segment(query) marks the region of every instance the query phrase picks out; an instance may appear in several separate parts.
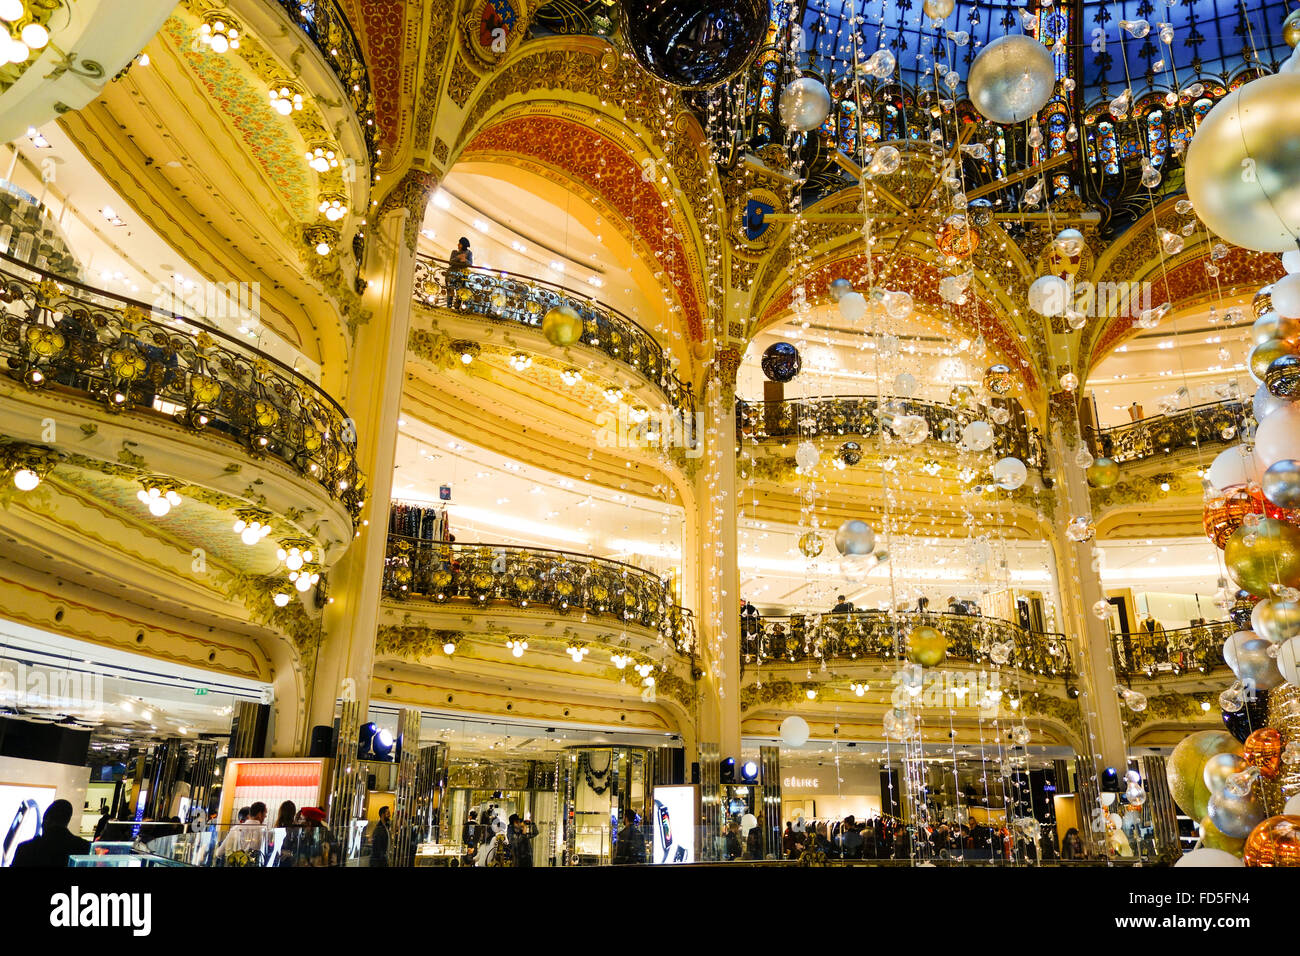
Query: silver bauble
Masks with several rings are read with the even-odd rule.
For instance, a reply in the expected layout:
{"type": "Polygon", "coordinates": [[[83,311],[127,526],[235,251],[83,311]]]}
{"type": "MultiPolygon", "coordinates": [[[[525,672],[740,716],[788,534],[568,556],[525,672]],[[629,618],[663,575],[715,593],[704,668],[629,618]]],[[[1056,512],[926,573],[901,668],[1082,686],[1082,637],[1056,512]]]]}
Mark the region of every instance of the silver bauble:
{"type": "Polygon", "coordinates": [[[1205,117],[1193,137],[1185,160],[1185,181],[1188,196],[1208,231],[1235,245],[1262,252],[1284,252],[1295,248],[1300,229],[1300,151],[1294,147],[1300,132],[1300,114],[1295,105],[1300,99],[1300,74],[1280,73],[1249,81],[1220,100],[1205,117]]]}
{"type": "Polygon", "coordinates": [[[1257,423],[1262,421],[1269,415],[1290,402],[1286,399],[1275,396],[1264,385],[1260,385],[1257,390],[1252,402],[1252,410],[1257,423]]]}
{"type": "Polygon", "coordinates": [[[1212,795],[1222,792],[1226,786],[1229,777],[1244,770],[1247,765],[1243,757],[1233,753],[1221,753],[1210,756],[1204,765],[1203,778],[1205,785],[1212,795]]]}
{"type": "Polygon", "coordinates": [[[787,85],[782,92],[780,99],[780,117],[783,124],[788,128],[802,132],[806,132],[816,129],[825,122],[831,107],[831,100],[827,88],[818,80],[812,77],[802,77],[787,85]]]}
{"type": "Polygon", "coordinates": [[[1052,56],[1044,44],[1032,37],[1020,33],[999,37],[991,42],[976,56],[968,74],[967,89],[972,102],[981,114],[994,123],[1005,124],[1019,123],[1037,114],[1051,97],[1055,82],[1055,68],[1052,56]]]}
{"type": "Polygon", "coordinates": [[[875,540],[875,534],[873,530],[866,522],[856,519],[850,519],[842,524],[836,532],[835,537],[835,544],[840,554],[844,556],[862,556],[870,554],[874,550],[875,540]]]}
{"type": "Polygon", "coordinates": [[[1280,598],[1269,598],[1258,602],[1252,610],[1251,621],[1252,627],[1257,636],[1275,644],[1282,644],[1291,638],[1300,634],[1300,602],[1284,600],[1280,598]]]}
{"type": "Polygon", "coordinates": [[[1028,303],[1032,309],[1042,315],[1050,317],[1063,315],[1071,302],[1071,284],[1055,275],[1046,275],[1038,278],[1031,285],[1028,291],[1028,303]]]}
{"type": "Polygon", "coordinates": [[[1300,508],[1300,460],[1292,459],[1283,459],[1272,464],[1265,471],[1261,479],[1261,487],[1266,498],[1275,505],[1284,508],[1300,508]]]}
{"type": "Polygon", "coordinates": [[[1264,807],[1253,791],[1244,797],[1234,795],[1227,789],[1210,797],[1208,805],[1208,814],[1212,823],[1226,836],[1237,839],[1244,839],[1265,817],[1264,807]]]}
{"type": "Polygon", "coordinates": [[[1234,674],[1243,684],[1258,690],[1269,690],[1284,682],[1275,660],[1268,652],[1270,642],[1257,636],[1253,631],[1240,631],[1231,635],[1224,643],[1223,658],[1234,674]]]}

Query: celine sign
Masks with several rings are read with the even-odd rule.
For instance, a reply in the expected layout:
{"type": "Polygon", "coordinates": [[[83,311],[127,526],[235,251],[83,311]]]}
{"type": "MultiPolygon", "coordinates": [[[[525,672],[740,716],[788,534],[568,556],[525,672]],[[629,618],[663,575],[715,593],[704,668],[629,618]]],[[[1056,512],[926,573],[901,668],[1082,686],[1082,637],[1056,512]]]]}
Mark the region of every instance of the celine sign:
{"type": "Polygon", "coordinates": [[[782,783],[784,788],[799,789],[819,789],[819,778],[805,778],[793,777],[784,777],[782,783]]]}

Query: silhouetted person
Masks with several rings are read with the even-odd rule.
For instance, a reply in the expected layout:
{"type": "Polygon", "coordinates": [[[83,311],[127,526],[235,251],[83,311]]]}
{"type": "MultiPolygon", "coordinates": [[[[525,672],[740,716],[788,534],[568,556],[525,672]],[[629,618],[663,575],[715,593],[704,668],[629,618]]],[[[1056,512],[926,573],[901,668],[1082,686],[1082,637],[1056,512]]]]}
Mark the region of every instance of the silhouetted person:
{"type": "Polygon", "coordinates": [[[18,845],[10,866],[17,867],[67,867],[69,855],[87,855],[91,851],[89,842],[71,833],[68,828],[73,816],[73,806],[68,800],[59,799],[52,802],[43,815],[41,835],[18,845]]]}

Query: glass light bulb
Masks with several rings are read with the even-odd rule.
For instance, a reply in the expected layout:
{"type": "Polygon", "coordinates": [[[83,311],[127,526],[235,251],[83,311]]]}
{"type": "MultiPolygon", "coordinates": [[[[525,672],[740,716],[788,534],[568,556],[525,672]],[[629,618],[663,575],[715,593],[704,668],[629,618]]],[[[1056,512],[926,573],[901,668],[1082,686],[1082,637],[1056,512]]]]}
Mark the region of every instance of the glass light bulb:
{"type": "Polygon", "coordinates": [[[167,515],[171,509],[171,504],[165,497],[158,497],[150,500],[148,507],[151,514],[157,517],[161,517],[167,515]]]}
{"type": "Polygon", "coordinates": [[[48,43],[49,37],[48,31],[43,25],[36,23],[31,23],[23,27],[20,36],[23,43],[33,50],[40,50],[48,43]]]}
{"type": "Polygon", "coordinates": [[[299,575],[294,584],[296,588],[299,592],[305,592],[311,588],[312,584],[310,577],[306,575],[299,575]]]}
{"type": "Polygon", "coordinates": [[[443,645],[443,649],[445,654],[450,655],[454,653],[456,648],[456,643],[448,642],[443,645]]]}
{"type": "Polygon", "coordinates": [[[255,529],[248,527],[243,530],[240,535],[242,541],[245,545],[252,546],[258,543],[261,537],[255,529]]]}
{"type": "Polygon", "coordinates": [[[303,558],[298,549],[294,548],[288,552],[284,559],[287,568],[295,571],[299,569],[303,566],[303,558]]]}
{"type": "Polygon", "coordinates": [[[24,5],[22,0],[0,0],[0,19],[11,22],[22,17],[24,13],[24,5]]]}
{"type": "Polygon", "coordinates": [[[230,43],[226,36],[220,33],[215,33],[211,34],[210,45],[213,51],[219,54],[223,54],[229,50],[230,43]]]}
{"type": "Polygon", "coordinates": [[[30,491],[36,488],[40,482],[40,478],[38,474],[31,469],[21,468],[15,472],[12,479],[15,486],[22,491],[30,491]]]}
{"type": "Polygon", "coordinates": [[[282,592],[277,592],[273,597],[274,604],[278,607],[285,607],[289,602],[291,598],[289,594],[282,592]]]}
{"type": "Polygon", "coordinates": [[[523,650],[522,645],[516,644],[512,649],[512,655],[517,658],[522,656],[523,650]]]}

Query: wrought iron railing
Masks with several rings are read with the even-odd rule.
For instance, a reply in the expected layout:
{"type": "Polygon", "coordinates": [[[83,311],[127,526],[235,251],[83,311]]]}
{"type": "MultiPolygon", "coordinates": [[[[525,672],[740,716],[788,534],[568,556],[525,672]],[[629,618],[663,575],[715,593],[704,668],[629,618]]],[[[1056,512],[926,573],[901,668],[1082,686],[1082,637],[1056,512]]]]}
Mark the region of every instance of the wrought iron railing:
{"type": "Polygon", "coordinates": [[[376,156],[377,131],[371,84],[361,45],[337,0],[278,0],[281,6],[314,44],[341,83],[360,122],[372,167],[376,156]]]}
{"type": "Polygon", "coordinates": [[[660,575],[622,562],[559,550],[519,547],[488,543],[442,542],[389,534],[383,584],[385,594],[398,599],[418,599],[441,603],[466,603],[481,607],[506,603],[520,608],[543,607],[564,614],[575,611],[655,630],[677,651],[690,656],[697,649],[694,614],[674,603],[670,589],[660,575]]]}
{"type": "Polygon", "coordinates": [[[630,368],[661,391],[671,409],[693,417],[696,402],[691,386],[678,377],[669,358],[655,338],[628,316],[577,291],[549,282],[509,272],[450,268],[447,262],[422,256],[416,261],[414,298],[428,307],[443,307],[497,321],[539,328],[550,309],[566,304],[574,308],[585,322],[580,342],[630,368]]]}
{"type": "Polygon", "coordinates": [[[1114,660],[1117,675],[1123,678],[1169,676],[1194,672],[1207,673],[1227,666],[1222,655],[1223,643],[1238,627],[1230,621],[1217,621],[1178,629],[1119,633],[1112,636],[1114,660]]]}
{"type": "Polygon", "coordinates": [[[315,383],[270,356],[195,318],[176,315],[60,278],[0,254],[0,358],[8,375],[31,390],[62,389],[101,404],[111,412],[162,415],[196,432],[215,434],[242,445],[253,458],[275,456],[312,478],[357,516],[364,498],[364,480],[356,461],[356,438],[351,420],[339,405],[315,383]]]}
{"type": "Polygon", "coordinates": [[[905,651],[907,634],[916,626],[927,625],[937,629],[948,639],[947,659],[966,663],[994,665],[1002,651],[1010,651],[1004,665],[1044,676],[1069,677],[1075,674],[1067,641],[1063,634],[1027,631],[1017,625],[997,618],[950,613],[865,611],[847,613],[795,614],[784,616],[754,616],[741,618],[742,654],[747,662],[796,663],[826,660],[894,661],[905,651]]]}
{"type": "Polygon", "coordinates": [[[1158,455],[1206,445],[1216,445],[1238,440],[1247,419],[1252,413],[1250,404],[1235,399],[1197,406],[1172,414],[1155,416],[1126,424],[1102,429],[1088,428],[1088,436],[1094,454],[1107,456],[1118,462],[1138,461],[1158,455]]]}
{"type": "MultiPolygon", "coordinates": [[[[984,417],[984,413],[973,409],[916,400],[882,400],[876,396],[856,395],[771,402],[736,401],[737,437],[761,440],[781,440],[824,437],[872,438],[880,434],[881,414],[914,415],[924,418],[929,428],[929,439],[954,444],[960,440],[962,429],[971,422],[984,417]]],[[[1013,456],[1032,466],[1042,465],[1041,440],[1037,430],[1025,427],[1012,406],[1006,410],[1012,415],[1008,422],[994,427],[995,439],[992,451],[1000,457],[1013,456]]]]}

